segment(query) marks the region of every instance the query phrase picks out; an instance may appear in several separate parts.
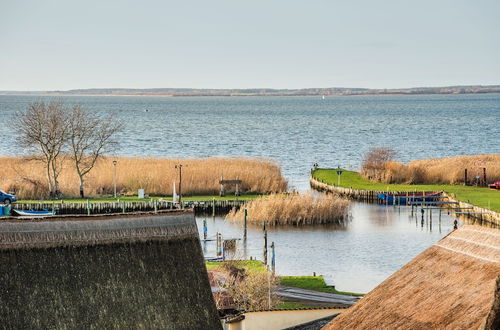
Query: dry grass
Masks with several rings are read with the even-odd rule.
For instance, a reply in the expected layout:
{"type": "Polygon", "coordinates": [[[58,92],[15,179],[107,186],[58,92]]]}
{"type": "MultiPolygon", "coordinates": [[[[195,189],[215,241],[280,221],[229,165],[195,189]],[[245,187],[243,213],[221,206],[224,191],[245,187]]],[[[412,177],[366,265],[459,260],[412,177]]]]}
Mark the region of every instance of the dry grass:
{"type": "Polygon", "coordinates": [[[498,288],[497,279],[500,274],[500,256],[498,252],[500,245],[500,230],[475,226],[464,226],[446,237],[419,255],[378,286],[355,305],[329,324],[325,329],[476,329],[483,328],[489,315],[495,314],[495,292],[498,288]]]}
{"type": "MultiPolygon", "coordinates": [[[[123,194],[136,194],[138,189],[143,188],[148,195],[172,195],[173,182],[178,183],[179,171],[173,167],[177,164],[188,165],[182,169],[182,195],[209,194],[218,194],[220,187],[218,182],[223,174],[225,179],[239,179],[243,181],[242,192],[251,193],[270,193],[287,191],[287,182],[282,175],[279,165],[269,160],[250,158],[224,158],[178,159],[131,158],[119,157],[117,167],[117,191],[123,194]]],[[[18,157],[1,157],[0,162],[0,189],[7,191],[15,191],[19,198],[26,199],[44,198],[48,196],[48,189],[42,163],[18,157]]],[[[101,159],[87,177],[85,187],[87,195],[93,197],[113,194],[113,168],[112,159],[101,159]]],[[[79,185],[77,176],[71,162],[68,160],[64,162],[64,168],[60,176],[61,192],[67,197],[77,197],[79,193],[79,185]]],[[[226,190],[229,194],[232,190],[226,190]]]]}
{"type": "Polygon", "coordinates": [[[248,209],[248,222],[260,223],[264,221],[271,225],[299,225],[341,223],[347,219],[350,203],[347,199],[341,198],[335,195],[330,195],[315,197],[310,194],[301,195],[299,194],[273,194],[273,195],[262,197],[244,204],[246,205],[238,209],[233,209],[226,217],[233,220],[243,221],[244,215],[244,208],[248,209]]]}
{"type": "Polygon", "coordinates": [[[391,183],[424,184],[460,184],[464,183],[464,169],[468,169],[468,178],[470,182],[476,175],[483,177],[482,167],[486,167],[488,182],[500,181],[500,154],[492,154],[490,155],[460,156],[448,158],[432,159],[416,160],[411,162],[407,165],[399,162],[390,162],[386,164],[385,170],[378,174],[374,179],[384,182],[391,183]]]}

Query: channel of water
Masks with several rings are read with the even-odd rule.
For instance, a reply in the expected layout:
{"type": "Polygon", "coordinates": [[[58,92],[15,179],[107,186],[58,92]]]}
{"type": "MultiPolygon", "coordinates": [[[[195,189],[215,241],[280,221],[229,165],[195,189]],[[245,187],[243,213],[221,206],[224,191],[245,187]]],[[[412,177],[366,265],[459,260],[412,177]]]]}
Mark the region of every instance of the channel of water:
{"type": "MultiPolygon", "coordinates": [[[[438,211],[434,210],[432,221],[426,213],[423,222],[419,211],[411,215],[411,207],[402,206],[398,207],[352,202],[351,219],[345,226],[268,227],[268,243],[274,242],[276,247],[276,271],[278,275],[312,275],[314,271],[319,275],[323,275],[328,284],[335,285],[338,290],[364,293],[368,292],[417,255],[453,230],[453,222],[455,218],[443,212],[439,221],[438,211]]],[[[203,220],[206,220],[209,241],[201,242],[205,257],[215,257],[217,252],[215,238],[217,232],[221,232],[224,239],[239,238],[234,257],[263,259],[264,238],[261,225],[249,225],[246,243],[243,239],[243,223],[226,220],[222,217],[196,216],[200,238],[203,238],[203,220]]]]}

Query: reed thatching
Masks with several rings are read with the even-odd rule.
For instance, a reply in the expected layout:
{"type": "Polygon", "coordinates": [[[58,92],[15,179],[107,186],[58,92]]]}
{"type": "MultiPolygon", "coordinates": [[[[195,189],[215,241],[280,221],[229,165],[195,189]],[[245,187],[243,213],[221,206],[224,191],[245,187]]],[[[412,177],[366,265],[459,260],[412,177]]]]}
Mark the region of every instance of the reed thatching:
{"type": "Polygon", "coordinates": [[[166,329],[221,329],[207,276],[193,213],[188,212],[175,215],[142,216],[93,220],[50,221],[0,222],[0,311],[1,327],[8,329],[166,329]]]}
{"type": "Polygon", "coordinates": [[[248,215],[247,221],[255,223],[259,223],[266,222],[270,225],[300,225],[323,224],[341,224],[348,219],[350,201],[333,194],[327,195],[297,194],[293,194],[274,194],[262,197],[248,202],[243,206],[239,208],[233,208],[231,212],[226,217],[232,220],[243,221],[244,217],[244,209],[247,209],[248,215]]]}
{"type": "Polygon", "coordinates": [[[419,255],[378,286],[355,305],[330,323],[325,329],[495,329],[499,326],[498,280],[500,273],[500,230],[469,225],[456,230],[419,255]]]}
{"type": "MultiPolygon", "coordinates": [[[[174,181],[179,194],[179,170],[175,168],[176,163],[186,165],[182,171],[182,195],[205,194],[218,194],[220,189],[219,181],[223,175],[225,179],[238,179],[242,180],[241,192],[248,193],[269,193],[287,191],[287,180],[282,176],[280,166],[271,160],[256,158],[212,158],[190,159],[169,159],[119,157],[115,158],[101,159],[86,177],[85,186],[86,195],[93,197],[114,194],[114,171],[113,160],[117,160],[117,189],[119,194],[137,194],[137,189],[145,189],[146,194],[155,195],[172,195],[174,181]]],[[[19,198],[26,199],[47,198],[49,194],[43,164],[32,157],[0,157],[0,189],[16,192],[19,198]]],[[[62,171],[59,177],[59,181],[63,195],[67,197],[79,197],[79,180],[71,160],[67,159],[62,162],[62,171]]],[[[227,186],[227,193],[234,192],[235,187],[227,186]]]]}

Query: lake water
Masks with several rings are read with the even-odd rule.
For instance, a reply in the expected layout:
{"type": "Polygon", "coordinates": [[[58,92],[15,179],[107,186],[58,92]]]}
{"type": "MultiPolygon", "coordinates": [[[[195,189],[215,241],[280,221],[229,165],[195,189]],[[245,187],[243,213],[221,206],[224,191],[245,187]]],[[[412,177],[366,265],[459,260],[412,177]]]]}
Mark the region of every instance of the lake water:
{"type": "MultiPolygon", "coordinates": [[[[64,101],[69,105],[78,103],[92,111],[103,114],[111,113],[124,121],[126,127],[120,138],[122,144],[115,154],[124,156],[165,157],[255,156],[275,159],[280,165],[291,186],[303,191],[308,190],[308,177],[311,164],[317,161],[321,167],[343,167],[357,169],[363,156],[370,147],[385,146],[395,149],[400,160],[407,161],[415,159],[484,153],[500,153],[500,94],[476,95],[355,96],[327,97],[324,101],[319,97],[197,97],[175,98],[147,97],[65,97],[64,101]]],[[[431,227],[428,221],[422,226],[419,219],[410,219],[407,209],[354,203],[352,209],[352,221],[344,228],[317,226],[298,228],[269,228],[269,240],[276,243],[278,273],[292,275],[319,273],[342,290],[367,292],[411,259],[451,230],[453,218],[443,216],[440,227],[436,215],[431,227]]],[[[16,145],[12,121],[15,113],[39,98],[32,96],[0,96],[0,155],[19,155],[25,152],[16,145]]],[[[241,237],[241,225],[208,218],[209,237],[220,231],[226,237],[241,237]]],[[[249,228],[248,247],[239,249],[248,256],[262,257],[262,232],[258,227],[249,228]]],[[[214,246],[207,242],[205,247],[207,255],[214,255],[214,246]]],[[[202,231],[202,219],[197,220],[202,231]]]]}
{"type": "MultiPolygon", "coordinates": [[[[86,97],[70,96],[63,99],[67,104],[79,103],[91,110],[100,113],[112,113],[124,120],[126,127],[121,137],[122,145],[117,151],[117,155],[163,157],[257,156],[272,158],[279,162],[291,186],[304,191],[308,186],[308,171],[315,160],[323,167],[341,166],[356,169],[367,150],[374,146],[386,146],[394,148],[402,161],[425,158],[500,152],[500,94],[472,95],[361,96],[311,97],[188,97],[172,98],[150,97],[86,97]]],[[[39,98],[34,96],[0,96],[0,129],[2,136],[0,147],[0,155],[14,155],[24,152],[16,145],[11,120],[17,111],[22,110],[39,98]]]]}
{"type": "MultiPolygon", "coordinates": [[[[329,284],[335,284],[338,290],[365,293],[369,291],[414,257],[452,230],[454,218],[444,213],[439,221],[438,211],[434,211],[432,221],[426,216],[422,224],[420,211],[411,216],[411,207],[396,207],[354,202],[352,209],[352,220],[343,228],[331,226],[285,227],[268,227],[268,243],[275,242],[276,250],[276,270],[279,275],[310,275],[314,272],[323,275],[329,284]]],[[[224,238],[243,238],[243,227],[241,222],[226,221],[221,217],[196,217],[200,235],[203,239],[203,220],[206,219],[208,239],[214,239],[217,232],[221,232],[224,238]]],[[[239,258],[256,257],[263,261],[263,249],[264,243],[262,226],[253,225],[248,227],[246,246],[242,240],[238,241],[235,255],[239,258]]],[[[205,254],[208,258],[216,256],[216,243],[211,241],[201,243],[205,254]]]]}

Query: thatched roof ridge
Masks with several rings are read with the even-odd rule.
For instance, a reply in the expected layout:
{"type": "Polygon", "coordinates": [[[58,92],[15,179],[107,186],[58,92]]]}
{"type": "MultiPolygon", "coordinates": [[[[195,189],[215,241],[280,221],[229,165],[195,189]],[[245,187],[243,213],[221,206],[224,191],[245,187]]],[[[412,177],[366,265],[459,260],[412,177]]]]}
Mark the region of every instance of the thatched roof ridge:
{"type": "Polygon", "coordinates": [[[24,248],[39,248],[104,244],[123,242],[127,243],[152,240],[176,240],[188,238],[196,238],[198,235],[193,212],[174,214],[140,215],[121,217],[114,216],[110,217],[86,218],[60,218],[66,221],[59,221],[52,219],[17,222],[0,222],[0,250],[24,248]]]}
{"type": "Polygon", "coordinates": [[[355,305],[331,322],[325,329],[373,329],[377,328],[390,329],[400,328],[413,329],[466,329],[491,328],[498,325],[498,297],[494,297],[498,289],[498,279],[500,275],[500,230],[475,226],[464,226],[450,234],[420,254],[369,293],[355,305]]]}

